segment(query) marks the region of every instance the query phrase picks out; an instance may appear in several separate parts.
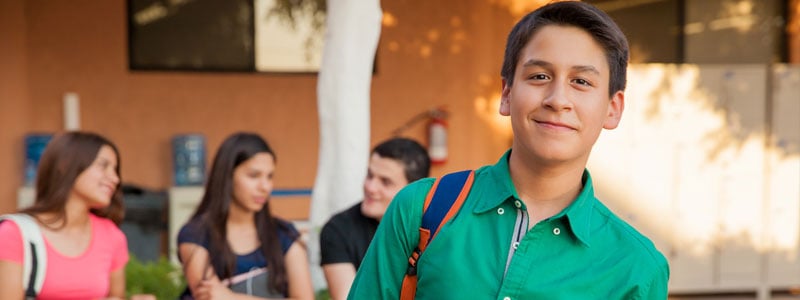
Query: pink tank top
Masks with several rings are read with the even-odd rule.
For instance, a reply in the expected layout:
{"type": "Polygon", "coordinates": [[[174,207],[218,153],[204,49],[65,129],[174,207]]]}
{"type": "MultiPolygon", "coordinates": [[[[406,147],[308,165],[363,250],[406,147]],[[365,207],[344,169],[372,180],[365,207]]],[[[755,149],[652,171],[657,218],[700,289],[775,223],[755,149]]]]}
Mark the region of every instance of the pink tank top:
{"type": "MultiPolygon", "coordinates": [[[[53,300],[82,299],[101,299],[106,297],[109,292],[111,273],[124,267],[128,260],[127,241],[125,235],[112,221],[90,214],[92,233],[91,241],[85,252],[77,256],[70,257],[59,254],[45,237],[47,256],[47,264],[46,275],[42,289],[37,299],[53,300]]],[[[22,264],[23,258],[23,252],[22,237],[16,224],[10,221],[0,222],[0,260],[9,261],[22,264]]]]}

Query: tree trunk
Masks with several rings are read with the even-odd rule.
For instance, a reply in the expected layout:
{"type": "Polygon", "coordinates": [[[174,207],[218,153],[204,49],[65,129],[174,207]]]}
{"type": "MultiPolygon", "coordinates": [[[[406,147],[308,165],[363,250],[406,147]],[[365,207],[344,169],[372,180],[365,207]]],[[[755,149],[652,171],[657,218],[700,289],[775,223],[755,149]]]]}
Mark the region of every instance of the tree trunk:
{"type": "Polygon", "coordinates": [[[320,133],[320,140],[318,169],[313,191],[310,216],[309,249],[313,280],[316,288],[322,288],[324,281],[319,266],[319,231],[331,215],[359,201],[363,197],[362,184],[366,172],[370,142],[370,89],[375,54],[380,34],[382,13],[379,0],[327,0],[326,29],[322,61],[318,79],[317,92],[320,133]]]}

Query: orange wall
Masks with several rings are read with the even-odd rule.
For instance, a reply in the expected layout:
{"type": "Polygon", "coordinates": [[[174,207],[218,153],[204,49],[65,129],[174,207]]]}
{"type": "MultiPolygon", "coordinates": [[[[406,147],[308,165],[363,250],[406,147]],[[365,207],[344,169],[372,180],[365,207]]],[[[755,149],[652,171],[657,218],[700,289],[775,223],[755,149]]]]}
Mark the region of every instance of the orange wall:
{"type": "MultiPolygon", "coordinates": [[[[391,136],[392,131],[421,111],[441,105],[446,105],[452,114],[449,123],[449,163],[433,169],[435,174],[494,162],[511,142],[495,133],[480,115],[476,114],[476,97],[488,97],[500,91],[499,73],[507,32],[516,20],[503,8],[489,4],[486,0],[464,1],[462,5],[452,5],[436,1],[412,0],[399,1],[382,1],[384,13],[394,16],[397,20],[396,26],[384,26],[378,51],[378,74],[373,78],[372,107],[372,141],[376,142],[391,136]]],[[[419,124],[407,133],[425,140],[425,125],[419,124]]],[[[491,113],[492,117],[498,114],[496,106],[491,113]]]]}
{"type": "Polygon", "coordinates": [[[20,186],[23,177],[22,172],[24,160],[23,143],[23,136],[30,126],[30,122],[28,109],[29,105],[27,91],[27,76],[26,67],[27,57],[25,7],[25,0],[0,0],[0,67],[0,111],[0,200],[0,212],[6,212],[14,210],[16,206],[16,188],[20,186]]]}
{"type": "Polygon", "coordinates": [[[30,100],[36,108],[32,115],[32,130],[57,130],[62,126],[61,101],[64,92],[77,92],[80,97],[81,125],[83,129],[96,131],[107,136],[117,143],[122,153],[123,181],[153,188],[165,188],[171,184],[170,138],[175,134],[197,132],[207,135],[210,160],[214,150],[225,136],[236,130],[252,130],[260,133],[273,142],[281,167],[278,185],[310,186],[314,169],[293,167],[316,159],[315,78],[311,76],[284,77],[256,74],[175,73],[159,72],[129,72],[127,68],[125,1],[28,1],[29,48],[31,83],[30,100]]]}
{"type": "MultiPolygon", "coordinates": [[[[266,137],[276,150],[278,158],[277,188],[307,188],[313,185],[316,168],[318,137],[315,75],[289,75],[229,73],[132,72],[127,69],[126,5],[124,0],[90,1],[0,0],[0,59],[5,67],[0,70],[2,101],[0,115],[0,200],[0,213],[12,210],[22,175],[22,141],[24,134],[34,131],[58,131],[63,127],[62,98],[65,91],[79,94],[82,129],[98,132],[112,139],[121,149],[122,178],[125,182],[153,189],[165,189],[172,183],[170,139],[176,134],[198,132],[206,135],[209,161],[223,138],[235,130],[257,131],[266,137]]],[[[494,132],[488,116],[496,116],[496,107],[485,108],[486,100],[500,89],[499,73],[505,37],[515,18],[510,16],[506,8],[481,0],[471,0],[455,6],[437,1],[397,0],[383,2],[383,10],[397,22],[383,27],[372,91],[372,145],[391,136],[391,132],[416,114],[438,105],[446,104],[451,109],[449,146],[451,155],[447,164],[434,168],[434,174],[493,163],[510,143],[507,135],[494,132]]],[[[425,141],[424,125],[418,124],[403,134],[425,141]]]]}

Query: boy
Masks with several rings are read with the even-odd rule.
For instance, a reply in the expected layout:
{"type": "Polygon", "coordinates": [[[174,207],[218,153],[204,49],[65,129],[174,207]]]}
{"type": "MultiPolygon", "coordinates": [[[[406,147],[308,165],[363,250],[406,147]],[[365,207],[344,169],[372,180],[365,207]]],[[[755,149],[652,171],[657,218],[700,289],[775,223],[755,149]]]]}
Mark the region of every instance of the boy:
{"type": "MultiPolygon", "coordinates": [[[[529,14],[516,24],[509,35],[501,74],[503,85],[499,114],[510,117],[514,136],[512,147],[496,164],[476,170],[472,188],[458,214],[445,225],[419,258],[417,265],[416,299],[667,299],[668,263],[650,241],[607,209],[594,195],[591,177],[585,167],[593,145],[602,129],[616,129],[623,111],[628,46],[624,35],[608,15],[585,2],[553,2],[529,14]]],[[[400,191],[386,213],[358,273],[349,295],[349,299],[398,299],[410,255],[418,243],[423,201],[434,180],[425,178],[400,191]]]]}
{"type": "Polygon", "coordinates": [[[332,299],[345,299],[353,280],[381,219],[390,203],[398,191],[409,183],[428,176],[430,169],[430,161],[426,149],[414,140],[403,138],[393,138],[379,144],[373,148],[370,158],[366,177],[363,184],[364,200],[348,209],[333,216],[324,226],[320,235],[321,263],[332,299]]]}

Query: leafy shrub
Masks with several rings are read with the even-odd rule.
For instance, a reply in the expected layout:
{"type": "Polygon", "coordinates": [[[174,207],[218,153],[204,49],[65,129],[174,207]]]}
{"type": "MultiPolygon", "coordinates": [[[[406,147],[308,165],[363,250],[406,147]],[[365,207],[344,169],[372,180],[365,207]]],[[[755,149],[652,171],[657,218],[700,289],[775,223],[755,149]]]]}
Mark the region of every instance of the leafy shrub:
{"type": "Polygon", "coordinates": [[[154,295],[159,299],[175,299],[182,293],[186,286],[182,271],[179,267],[173,264],[166,258],[162,256],[155,262],[142,262],[132,255],[125,269],[126,287],[126,297],[137,294],[150,294],[154,295]]]}
{"type": "Polygon", "coordinates": [[[331,300],[331,297],[328,289],[320,289],[322,290],[318,290],[315,296],[315,299],[318,300],[331,300]]]}

